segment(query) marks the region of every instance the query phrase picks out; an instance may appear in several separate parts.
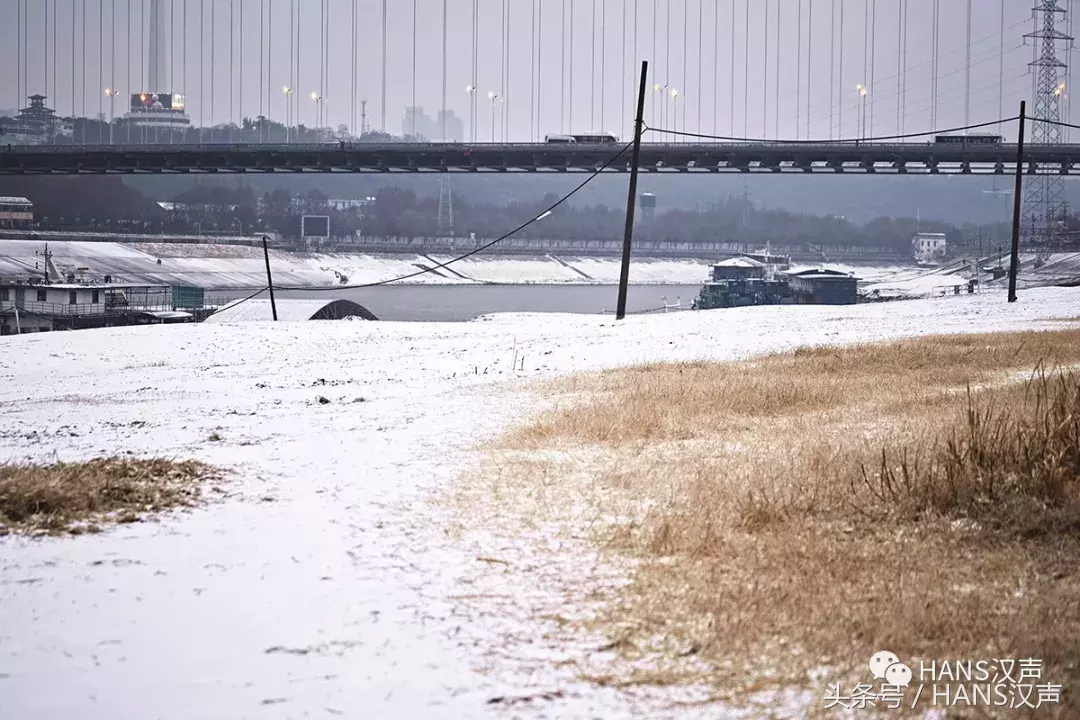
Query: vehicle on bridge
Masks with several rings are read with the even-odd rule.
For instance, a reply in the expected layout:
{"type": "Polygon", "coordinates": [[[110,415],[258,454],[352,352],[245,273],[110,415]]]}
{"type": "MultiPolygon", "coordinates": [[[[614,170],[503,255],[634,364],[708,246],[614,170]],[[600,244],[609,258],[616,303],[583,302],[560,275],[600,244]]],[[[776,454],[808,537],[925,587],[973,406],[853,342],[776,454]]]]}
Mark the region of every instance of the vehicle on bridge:
{"type": "Polygon", "coordinates": [[[933,143],[937,144],[960,145],[964,146],[971,145],[981,146],[992,145],[1001,145],[1003,141],[1002,136],[989,134],[972,134],[968,135],[936,135],[933,143]]]}
{"type": "Polygon", "coordinates": [[[617,137],[609,133],[592,133],[588,134],[554,134],[545,136],[545,142],[549,144],[567,144],[571,143],[592,144],[613,144],[619,141],[617,137]]]}

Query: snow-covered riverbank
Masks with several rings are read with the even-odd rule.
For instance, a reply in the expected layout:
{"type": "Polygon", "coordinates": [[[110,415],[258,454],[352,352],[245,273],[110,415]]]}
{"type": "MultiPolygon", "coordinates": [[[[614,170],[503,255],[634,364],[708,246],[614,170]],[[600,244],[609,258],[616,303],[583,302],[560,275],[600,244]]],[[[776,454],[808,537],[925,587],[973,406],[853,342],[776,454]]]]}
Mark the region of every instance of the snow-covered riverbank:
{"type": "MultiPolygon", "coordinates": [[[[538,407],[523,380],[642,361],[734,358],[808,344],[852,342],[922,334],[1055,327],[1045,320],[1075,316],[1080,290],[1046,289],[1026,292],[1015,305],[991,295],[841,307],[764,307],[612,320],[601,316],[497,315],[469,323],[302,323],[144,327],[13,337],[0,340],[0,458],[73,461],[111,453],[198,458],[233,470],[229,496],[190,512],[71,539],[0,539],[0,689],[5,716],[42,718],[363,717],[482,718],[499,711],[492,698],[550,694],[509,711],[528,717],[680,717],[664,705],[665,691],[620,692],[591,686],[550,660],[581,651],[546,638],[533,610],[561,602],[558,594],[545,595],[544,576],[499,548],[500,574],[475,584],[486,538],[449,536],[446,511],[427,502],[470,464],[470,448],[538,407]],[[512,358],[524,359],[524,371],[510,371],[512,358]]],[[[572,558],[552,557],[552,565],[589,572],[572,558]]]]}

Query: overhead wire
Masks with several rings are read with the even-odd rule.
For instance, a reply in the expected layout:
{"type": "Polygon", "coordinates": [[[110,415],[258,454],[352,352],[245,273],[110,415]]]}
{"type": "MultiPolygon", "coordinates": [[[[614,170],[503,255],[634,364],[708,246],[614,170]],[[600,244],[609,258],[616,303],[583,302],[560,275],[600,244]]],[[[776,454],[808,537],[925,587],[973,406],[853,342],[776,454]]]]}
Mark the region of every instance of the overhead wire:
{"type": "Polygon", "coordinates": [[[625,144],[622,148],[569,192],[542,211],[503,235],[468,252],[444,262],[415,272],[378,282],[359,284],[315,287],[293,286],[274,286],[276,290],[287,291],[327,292],[383,286],[431,273],[480,253],[506,240],[524,229],[545,218],[569,200],[609,168],[633,146],[633,142],[625,144]]]}
{"type": "Polygon", "coordinates": [[[953,133],[976,129],[1019,120],[1019,116],[1015,116],[964,126],[910,133],[862,138],[845,138],[833,140],[805,140],[750,138],[710,135],[659,128],[646,128],[650,132],[663,133],[698,138],[750,144],[790,144],[809,145],[832,144],[863,144],[888,140],[896,140],[934,135],[953,133]]]}

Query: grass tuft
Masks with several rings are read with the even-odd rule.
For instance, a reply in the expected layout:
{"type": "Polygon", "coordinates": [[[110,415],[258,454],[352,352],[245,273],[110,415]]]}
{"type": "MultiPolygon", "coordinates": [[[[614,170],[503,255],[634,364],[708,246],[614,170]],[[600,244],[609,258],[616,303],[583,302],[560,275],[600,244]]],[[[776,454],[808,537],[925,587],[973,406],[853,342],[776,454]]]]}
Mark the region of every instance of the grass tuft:
{"type": "Polygon", "coordinates": [[[154,513],[178,507],[190,507],[199,500],[201,484],[221,477],[220,472],[204,463],[192,460],[103,458],[77,463],[31,464],[0,464],[0,532],[15,531],[50,534],[77,533],[95,530],[103,522],[138,522],[145,513],[154,513]]]}
{"type": "Polygon", "coordinates": [[[496,498],[504,527],[562,523],[564,535],[589,537],[613,559],[633,561],[632,580],[603,593],[603,608],[587,627],[607,634],[633,669],[627,677],[663,667],[658,683],[710,681],[720,692],[737,695],[745,688],[809,686],[821,691],[824,682],[863,682],[868,656],[885,647],[907,660],[1042,657],[1048,681],[1065,684],[1063,717],[1080,711],[1080,529],[1080,378],[1070,369],[1080,363],[1080,331],[1070,330],[935,337],[861,346],[805,348],[742,362],[654,364],[550,381],[541,387],[556,407],[488,445],[483,476],[501,484],[496,498]],[[525,490],[507,493],[506,474],[525,490]]]}

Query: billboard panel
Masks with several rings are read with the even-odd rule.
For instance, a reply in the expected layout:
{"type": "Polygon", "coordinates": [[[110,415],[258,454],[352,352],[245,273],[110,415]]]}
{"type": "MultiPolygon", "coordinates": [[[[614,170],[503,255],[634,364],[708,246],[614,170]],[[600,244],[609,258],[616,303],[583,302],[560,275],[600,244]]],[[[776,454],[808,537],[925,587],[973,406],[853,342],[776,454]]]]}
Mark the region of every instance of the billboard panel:
{"type": "Polygon", "coordinates": [[[184,108],[184,98],[182,95],[167,93],[151,93],[148,92],[131,95],[130,104],[131,111],[150,110],[165,110],[182,111],[184,108]]]}
{"type": "Polygon", "coordinates": [[[329,238],[330,234],[329,220],[329,216],[324,216],[304,215],[302,218],[302,237],[307,238],[329,238]]]}

